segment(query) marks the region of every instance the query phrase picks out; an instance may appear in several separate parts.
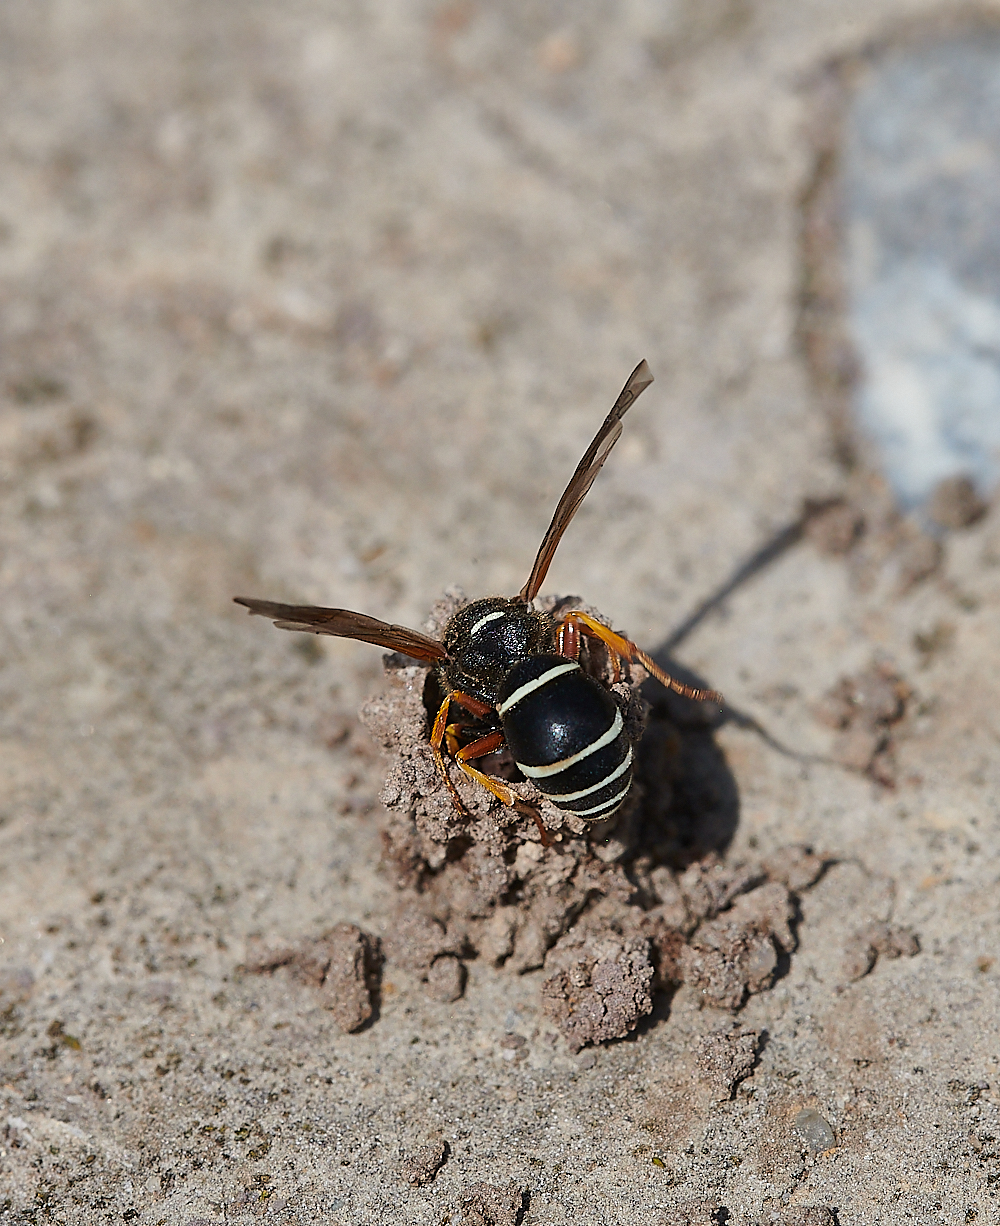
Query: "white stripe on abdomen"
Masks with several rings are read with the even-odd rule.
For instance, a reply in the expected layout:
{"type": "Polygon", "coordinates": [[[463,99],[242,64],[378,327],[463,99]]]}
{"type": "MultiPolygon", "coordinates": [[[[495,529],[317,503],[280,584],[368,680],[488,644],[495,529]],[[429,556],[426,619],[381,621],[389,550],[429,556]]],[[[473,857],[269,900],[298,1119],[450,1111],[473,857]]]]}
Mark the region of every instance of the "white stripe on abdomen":
{"type": "Polygon", "coordinates": [[[620,710],[616,710],[615,717],[609,729],[586,748],[558,762],[541,766],[529,766],[518,762],[517,766],[528,779],[545,778],[562,772],[578,762],[612,743],[622,731],[623,722],[620,710]]]}
{"type": "Polygon", "coordinates": [[[502,717],[513,707],[530,694],[541,688],[557,677],[571,671],[579,670],[580,666],[574,661],[567,661],[566,663],[554,666],[539,677],[522,685],[511,694],[498,708],[498,714],[502,717]]]}
{"type": "Polygon", "coordinates": [[[599,782],[577,792],[554,794],[550,795],[550,799],[555,803],[561,806],[567,802],[579,799],[598,791],[612,782],[623,774],[632,764],[632,751],[631,747],[622,763],[607,776],[599,782]]]}
{"type": "MultiPolygon", "coordinates": [[[[626,785],[620,792],[610,799],[592,808],[583,810],[567,810],[567,812],[572,813],[578,817],[582,817],[599,812],[606,809],[616,808],[626,796],[631,787],[631,778],[626,785]]],[[[551,796],[549,799],[558,804],[558,802],[564,798],[551,796]]]]}

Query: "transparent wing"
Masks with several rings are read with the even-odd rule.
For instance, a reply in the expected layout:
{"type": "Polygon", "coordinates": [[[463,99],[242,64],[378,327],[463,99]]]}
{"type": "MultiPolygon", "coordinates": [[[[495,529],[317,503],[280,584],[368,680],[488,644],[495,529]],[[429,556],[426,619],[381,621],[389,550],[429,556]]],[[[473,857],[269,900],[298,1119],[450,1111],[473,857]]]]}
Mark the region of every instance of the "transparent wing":
{"type": "Polygon", "coordinates": [[[299,606],[249,598],[235,597],[235,602],[248,608],[250,613],[273,619],[278,628],[361,640],[428,662],[436,662],[447,658],[447,653],[441,643],[415,631],[348,610],[308,606],[299,606]]]}
{"type": "Polygon", "coordinates": [[[551,522],[541,544],[530,575],[520,594],[521,598],[530,601],[535,597],[540,589],[563,534],[570,523],[623,430],[621,419],[637,398],[654,380],[647,363],[644,359],[631,374],[615,404],[576,469],[554,512],[551,522]]]}

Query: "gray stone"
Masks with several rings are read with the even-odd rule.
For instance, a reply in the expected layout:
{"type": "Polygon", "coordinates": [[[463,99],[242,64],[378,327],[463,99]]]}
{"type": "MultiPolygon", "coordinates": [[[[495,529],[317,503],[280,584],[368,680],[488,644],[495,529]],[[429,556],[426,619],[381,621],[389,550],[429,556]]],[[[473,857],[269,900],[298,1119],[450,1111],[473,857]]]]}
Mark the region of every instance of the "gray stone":
{"type": "MultiPolygon", "coordinates": [[[[982,495],[994,489],[1000,472],[1000,233],[995,206],[1000,194],[1000,35],[978,29],[974,34],[893,50],[869,69],[850,112],[844,160],[851,320],[863,371],[856,400],[862,424],[878,443],[888,476],[904,507],[924,503],[945,481],[966,476],[982,495]]],[[[955,511],[938,496],[937,522],[974,518],[976,511],[955,511]]]]}

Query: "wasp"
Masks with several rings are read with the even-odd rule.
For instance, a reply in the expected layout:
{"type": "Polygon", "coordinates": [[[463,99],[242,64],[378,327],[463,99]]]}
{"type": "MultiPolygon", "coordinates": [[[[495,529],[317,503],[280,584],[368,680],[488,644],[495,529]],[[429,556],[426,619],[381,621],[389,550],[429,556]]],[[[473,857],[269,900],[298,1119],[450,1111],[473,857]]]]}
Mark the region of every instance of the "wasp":
{"type": "Polygon", "coordinates": [[[507,747],[519,771],[557,807],[587,821],[602,821],[616,814],[632,787],[633,751],[620,708],[609,688],[580,667],[581,636],[599,640],[609,654],[615,682],[621,678],[621,660],[638,664],[668,688],[691,699],[723,702],[715,691],[690,687],[667,674],[638,646],[582,610],[572,609],[555,618],[533,606],[561,539],[622,432],[622,418],[640,394],[654,381],[645,359],[634,370],[582,458],[557,505],[523,589],[514,597],[491,596],[464,605],[445,626],[442,640],[350,610],[292,605],[238,596],[234,599],[254,614],[272,618],[277,628],[357,639],[432,665],[444,696],[431,726],[430,745],[438,770],[459,812],[467,812],[448,770],[445,753],[469,776],[509,807],[534,816],[545,840],[545,831],[536,810],[525,804],[505,781],[479,770],[473,762],[507,747]],[[449,722],[453,705],[463,712],[462,722],[449,722]]]}

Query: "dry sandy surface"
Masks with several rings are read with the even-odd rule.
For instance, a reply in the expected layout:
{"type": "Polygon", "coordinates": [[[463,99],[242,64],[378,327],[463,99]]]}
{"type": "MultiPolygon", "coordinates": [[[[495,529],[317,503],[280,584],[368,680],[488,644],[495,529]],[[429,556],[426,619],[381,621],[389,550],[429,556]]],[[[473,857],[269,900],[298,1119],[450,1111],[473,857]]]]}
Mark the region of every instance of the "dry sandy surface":
{"type": "Polygon", "coordinates": [[[626,1039],[575,1053],[543,1007],[544,967],[523,972],[470,957],[461,999],[433,1000],[419,972],[386,960],[374,1021],[346,1034],[316,988],[287,969],[247,974],[252,950],[305,943],[346,922],[389,944],[401,896],[381,853],[383,761],[355,712],[384,683],[377,648],[281,634],[229,603],[234,594],[342,605],[417,627],[450,583],[476,595],[519,589],[561,486],[632,366],[646,356],[656,376],[555,561],[547,590],[583,595],[651,650],[810,500],[854,493],[796,340],[801,200],[814,172],[810,83],[825,62],[949,10],[937,0],[697,0],[559,5],[442,3],[6,0],[0,8],[0,565],[2,572],[0,900],[0,1223],[650,1223],[997,1222],[1000,1187],[1000,951],[998,947],[1000,515],[948,535],[942,557],[871,515],[859,544],[829,531],[795,545],[745,583],[676,645],[676,657],[800,757],[779,752],[742,719],[714,733],[733,795],[723,872],[792,844],[811,846],[826,868],[796,902],[796,943],[773,984],[732,1015],[686,981],[626,1039]],[[851,726],[849,684],[876,663],[905,696],[905,716],[851,726]]]}

